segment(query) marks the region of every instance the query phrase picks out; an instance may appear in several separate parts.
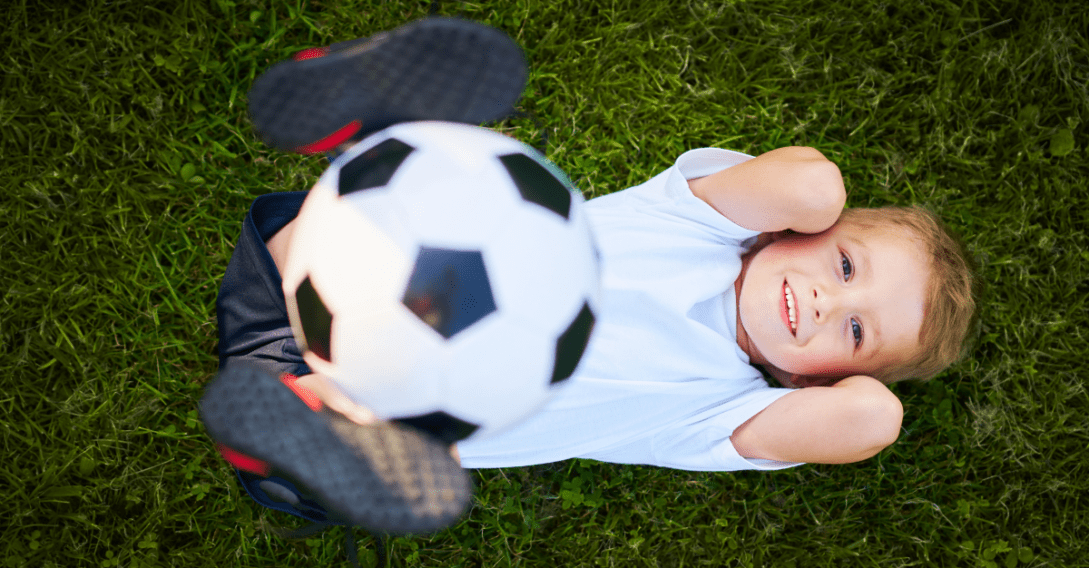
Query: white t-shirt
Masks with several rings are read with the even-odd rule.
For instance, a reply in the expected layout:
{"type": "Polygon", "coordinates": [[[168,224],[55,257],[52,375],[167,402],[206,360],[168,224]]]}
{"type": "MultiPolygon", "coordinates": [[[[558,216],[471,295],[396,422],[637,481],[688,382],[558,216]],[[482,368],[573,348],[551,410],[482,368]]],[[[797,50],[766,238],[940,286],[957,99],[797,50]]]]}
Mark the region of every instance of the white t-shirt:
{"type": "Polygon", "coordinates": [[[602,259],[602,301],[590,343],[572,378],[541,411],[511,428],[482,439],[470,439],[457,444],[462,464],[466,468],[514,467],[559,461],[577,457],[616,463],[653,465],[695,471],[774,470],[802,464],[741,457],[729,441],[733,430],[791,389],[769,387],[737,343],[735,281],[741,270],[741,255],[750,248],[759,232],[741,228],[691,193],[687,180],[709,175],[752,158],[742,153],[706,147],[683,153],[673,166],[641,185],[587,201],[585,206],[602,259]]]}

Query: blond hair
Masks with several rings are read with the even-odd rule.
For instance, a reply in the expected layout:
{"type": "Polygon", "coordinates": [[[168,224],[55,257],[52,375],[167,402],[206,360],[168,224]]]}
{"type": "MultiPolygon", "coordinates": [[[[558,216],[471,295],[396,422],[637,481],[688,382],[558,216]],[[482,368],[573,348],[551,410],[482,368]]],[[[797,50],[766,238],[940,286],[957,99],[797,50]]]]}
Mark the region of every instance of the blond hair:
{"type": "Polygon", "coordinates": [[[919,240],[928,259],[930,271],[924,303],[924,318],[919,337],[920,350],[912,356],[889,367],[875,371],[872,375],[886,385],[903,380],[928,381],[950,366],[966,357],[971,347],[973,332],[979,319],[978,304],[982,289],[977,266],[960,238],[951,231],[934,212],[922,205],[844,209],[837,223],[866,230],[891,227],[906,229],[919,240]]]}

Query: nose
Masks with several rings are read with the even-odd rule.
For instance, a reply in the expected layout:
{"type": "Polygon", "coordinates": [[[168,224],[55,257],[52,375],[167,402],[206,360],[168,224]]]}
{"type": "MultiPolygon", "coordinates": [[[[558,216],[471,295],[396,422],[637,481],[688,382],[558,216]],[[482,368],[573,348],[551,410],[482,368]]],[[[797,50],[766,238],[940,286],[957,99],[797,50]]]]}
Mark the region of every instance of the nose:
{"type": "Polygon", "coordinates": [[[845,301],[845,294],[841,291],[834,288],[825,288],[817,286],[812,289],[813,316],[815,322],[819,324],[830,319],[835,319],[836,314],[840,309],[845,301]]]}

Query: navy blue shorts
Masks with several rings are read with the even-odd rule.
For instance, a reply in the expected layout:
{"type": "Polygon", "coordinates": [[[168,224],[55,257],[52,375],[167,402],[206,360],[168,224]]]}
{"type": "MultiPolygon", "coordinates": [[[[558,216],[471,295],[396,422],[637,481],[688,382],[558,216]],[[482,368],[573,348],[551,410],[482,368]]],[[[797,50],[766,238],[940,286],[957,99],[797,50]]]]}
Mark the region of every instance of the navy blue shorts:
{"type": "MultiPolygon", "coordinates": [[[[287,313],[281,277],[264,243],[297,215],[308,191],[271,193],[258,197],[253,201],[242,226],[242,231],[225,272],[216,302],[218,330],[218,353],[221,370],[228,365],[248,365],[257,367],[279,377],[286,373],[301,376],[311,373],[294,339],[287,313]]],[[[308,495],[286,480],[275,476],[267,478],[236,469],[240,482],[247,493],[261,505],[314,521],[327,522],[327,512],[308,495]],[[268,481],[277,484],[270,493],[261,488],[269,486],[268,481]]]]}

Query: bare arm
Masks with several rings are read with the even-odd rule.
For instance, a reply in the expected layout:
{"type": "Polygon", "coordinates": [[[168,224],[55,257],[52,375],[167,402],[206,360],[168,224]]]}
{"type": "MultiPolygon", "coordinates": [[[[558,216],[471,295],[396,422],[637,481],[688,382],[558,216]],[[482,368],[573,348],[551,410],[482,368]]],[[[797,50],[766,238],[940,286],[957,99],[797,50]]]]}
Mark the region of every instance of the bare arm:
{"type": "Polygon", "coordinates": [[[741,227],[762,232],[775,232],[789,229],[803,233],[818,233],[832,226],[838,218],[846,200],[845,186],[838,167],[816,149],[807,147],[783,147],[757,156],[750,160],[708,176],[688,181],[693,194],[741,227]]]}
{"type": "Polygon", "coordinates": [[[812,387],[793,391],[777,400],[736,429],[730,438],[739,454],[748,458],[760,458],[786,462],[838,464],[861,461],[872,457],[897,439],[902,422],[903,408],[898,398],[884,385],[875,379],[861,375],[846,378],[829,387],[812,387]]]}

